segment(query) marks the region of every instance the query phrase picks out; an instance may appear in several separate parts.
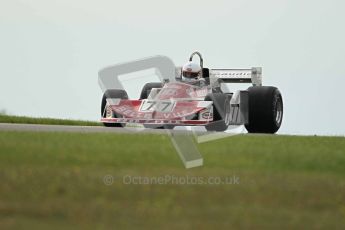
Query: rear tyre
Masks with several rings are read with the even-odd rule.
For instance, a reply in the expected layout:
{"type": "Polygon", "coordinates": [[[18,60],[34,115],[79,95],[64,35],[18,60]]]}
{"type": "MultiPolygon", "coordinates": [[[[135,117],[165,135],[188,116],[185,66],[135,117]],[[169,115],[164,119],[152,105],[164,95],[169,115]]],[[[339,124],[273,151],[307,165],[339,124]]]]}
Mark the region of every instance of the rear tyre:
{"type": "Polygon", "coordinates": [[[140,95],[140,100],[145,99],[147,99],[153,87],[154,88],[162,88],[163,84],[160,82],[155,82],[151,83],[146,83],[143,88],[140,95]]]}
{"type": "Polygon", "coordinates": [[[230,106],[230,95],[225,94],[221,93],[211,93],[213,94],[209,94],[205,97],[205,101],[213,101],[213,119],[214,121],[207,125],[205,127],[207,131],[224,131],[228,128],[228,124],[225,123],[226,113],[229,112],[230,106]]]}
{"type": "Polygon", "coordinates": [[[246,128],[249,133],[276,133],[279,129],[281,125],[283,117],[283,103],[282,96],[280,92],[276,87],[266,86],[255,86],[248,88],[249,94],[249,123],[245,125],[246,128]]]}
{"type": "MultiPolygon", "coordinates": [[[[101,103],[101,114],[102,118],[109,118],[109,117],[113,118],[117,118],[122,117],[118,114],[117,114],[113,111],[112,111],[106,100],[107,99],[128,99],[128,96],[125,90],[113,89],[109,89],[111,90],[107,90],[103,95],[101,103]]],[[[124,127],[125,124],[119,123],[103,123],[104,126],[109,127],[124,127]]]]}

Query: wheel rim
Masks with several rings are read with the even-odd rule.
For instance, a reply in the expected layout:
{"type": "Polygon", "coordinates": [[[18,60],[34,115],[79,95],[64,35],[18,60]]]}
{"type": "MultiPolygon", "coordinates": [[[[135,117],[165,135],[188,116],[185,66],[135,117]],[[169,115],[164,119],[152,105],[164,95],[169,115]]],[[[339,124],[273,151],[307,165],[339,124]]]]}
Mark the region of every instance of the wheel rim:
{"type": "Polygon", "coordinates": [[[107,103],[105,107],[106,112],[105,115],[106,118],[113,118],[114,116],[113,112],[110,105],[107,103]]]}
{"type": "Polygon", "coordinates": [[[105,107],[105,117],[108,118],[119,118],[124,117],[120,115],[115,113],[114,112],[109,104],[107,103],[105,107]]]}
{"type": "Polygon", "coordinates": [[[280,98],[279,97],[276,103],[276,113],[275,120],[278,125],[281,124],[282,120],[283,112],[283,107],[282,102],[280,98]]]}

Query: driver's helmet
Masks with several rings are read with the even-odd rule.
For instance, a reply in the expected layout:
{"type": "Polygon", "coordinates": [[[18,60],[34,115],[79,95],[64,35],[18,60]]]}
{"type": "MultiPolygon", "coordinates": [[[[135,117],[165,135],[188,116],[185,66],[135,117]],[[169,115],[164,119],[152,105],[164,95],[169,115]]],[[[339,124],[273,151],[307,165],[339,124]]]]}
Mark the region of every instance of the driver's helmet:
{"type": "Polygon", "coordinates": [[[192,62],[190,61],[183,66],[182,71],[182,80],[188,82],[194,81],[201,77],[201,73],[202,69],[200,65],[192,62]]]}

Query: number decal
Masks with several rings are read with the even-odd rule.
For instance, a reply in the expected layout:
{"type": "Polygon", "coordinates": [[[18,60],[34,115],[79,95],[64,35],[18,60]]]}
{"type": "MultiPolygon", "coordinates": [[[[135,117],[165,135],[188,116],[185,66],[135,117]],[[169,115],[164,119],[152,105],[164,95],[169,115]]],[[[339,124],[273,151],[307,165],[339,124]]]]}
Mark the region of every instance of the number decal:
{"type": "Polygon", "coordinates": [[[141,108],[141,111],[149,111],[153,109],[153,107],[158,103],[154,101],[144,101],[141,108]]]}
{"type": "Polygon", "coordinates": [[[153,108],[153,106],[157,104],[155,101],[147,101],[147,105],[148,103],[149,105],[147,109],[147,110],[151,110],[149,109],[153,108]]]}
{"type": "Polygon", "coordinates": [[[171,104],[172,106],[172,103],[170,102],[162,102],[161,105],[166,105],[162,108],[161,109],[162,112],[168,111],[166,110],[168,109],[171,104]]]}
{"type": "Polygon", "coordinates": [[[174,106],[174,102],[166,101],[159,102],[155,101],[151,101],[145,100],[144,102],[143,100],[142,107],[141,105],[140,111],[145,112],[151,112],[155,111],[162,112],[171,112],[174,106]]]}

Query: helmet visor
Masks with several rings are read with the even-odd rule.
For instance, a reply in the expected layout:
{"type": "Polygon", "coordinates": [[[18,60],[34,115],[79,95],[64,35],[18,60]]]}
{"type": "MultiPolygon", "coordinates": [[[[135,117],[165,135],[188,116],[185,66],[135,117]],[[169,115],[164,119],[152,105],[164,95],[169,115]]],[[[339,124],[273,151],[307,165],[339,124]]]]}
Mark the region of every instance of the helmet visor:
{"type": "Polygon", "coordinates": [[[183,71],[183,76],[186,78],[198,78],[198,77],[200,73],[201,72],[198,72],[194,73],[196,72],[191,72],[183,71]]]}

